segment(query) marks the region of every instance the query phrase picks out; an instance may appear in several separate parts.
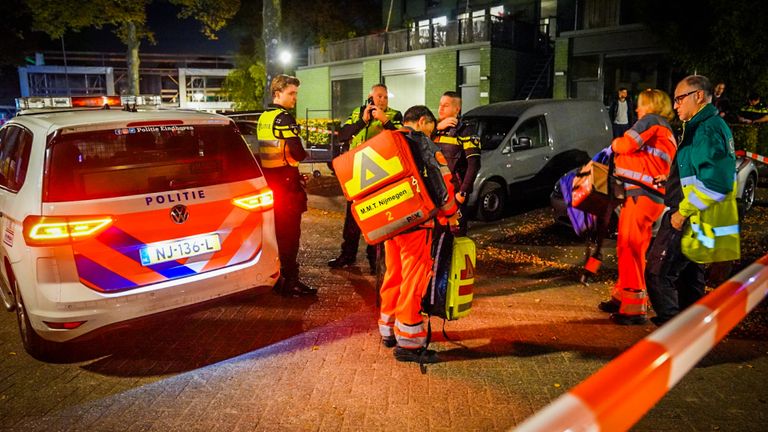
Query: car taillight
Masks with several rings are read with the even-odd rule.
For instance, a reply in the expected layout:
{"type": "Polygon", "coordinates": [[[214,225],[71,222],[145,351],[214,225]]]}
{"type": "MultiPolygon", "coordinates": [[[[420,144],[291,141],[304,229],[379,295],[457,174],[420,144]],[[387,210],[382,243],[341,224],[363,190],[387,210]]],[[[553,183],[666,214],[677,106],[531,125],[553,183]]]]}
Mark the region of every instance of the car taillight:
{"type": "Polygon", "coordinates": [[[261,190],[255,194],[243,196],[233,199],[233,204],[241,208],[251,211],[265,211],[273,208],[274,202],[273,190],[267,188],[261,190]]]}
{"type": "Polygon", "coordinates": [[[109,216],[88,216],[66,217],[29,216],[23,221],[24,231],[24,237],[28,246],[46,246],[60,244],[64,244],[93,236],[101,232],[112,224],[114,220],[109,216]]]}

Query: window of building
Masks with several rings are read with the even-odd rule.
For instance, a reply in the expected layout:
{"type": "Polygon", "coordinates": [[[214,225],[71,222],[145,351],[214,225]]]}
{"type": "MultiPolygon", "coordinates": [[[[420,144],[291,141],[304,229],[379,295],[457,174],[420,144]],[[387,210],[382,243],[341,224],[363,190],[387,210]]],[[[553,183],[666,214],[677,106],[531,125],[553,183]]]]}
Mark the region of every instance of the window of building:
{"type": "Polygon", "coordinates": [[[480,64],[461,65],[461,83],[462,111],[467,112],[473,108],[480,105],[480,98],[479,94],[480,84],[480,64]]]}
{"type": "Polygon", "coordinates": [[[416,72],[410,73],[385,76],[383,80],[389,91],[389,107],[403,112],[408,108],[415,105],[425,105],[425,72],[416,72]]]}
{"type": "Polygon", "coordinates": [[[505,10],[504,6],[496,6],[490,8],[490,14],[491,16],[500,17],[500,18],[504,16],[505,12],[505,10]]]}
{"type": "Polygon", "coordinates": [[[186,81],[187,95],[187,101],[194,102],[213,102],[224,101],[227,99],[219,94],[225,77],[215,76],[188,76],[186,81]]]}
{"type": "Polygon", "coordinates": [[[362,89],[362,78],[352,78],[348,79],[333,80],[331,84],[332,100],[332,117],[344,121],[356,107],[362,106],[364,101],[364,95],[362,89]]]}

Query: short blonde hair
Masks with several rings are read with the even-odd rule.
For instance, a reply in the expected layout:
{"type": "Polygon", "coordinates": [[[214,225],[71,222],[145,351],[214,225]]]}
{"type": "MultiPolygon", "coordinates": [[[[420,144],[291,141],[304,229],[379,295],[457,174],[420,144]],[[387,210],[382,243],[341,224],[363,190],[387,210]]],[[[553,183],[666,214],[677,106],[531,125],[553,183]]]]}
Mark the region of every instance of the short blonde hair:
{"type": "Polygon", "coordinates": [[[669,120],[674,118],[675,114],[672,108],[671,100],[667,93],[661,90],[655,89],[647,89],[639,94],[637,105],[647,107],[647,112],[650,113],[657,114],[669,120]]]}
{"type": "Polygon", "coordinates": [[[282,92],[290,85],[300,86],[300,83],[299,79],[293,76],[281,74],[273,78],[270,89],[272,97],[276,97],[275,96],[277,92],[282,92]]]}

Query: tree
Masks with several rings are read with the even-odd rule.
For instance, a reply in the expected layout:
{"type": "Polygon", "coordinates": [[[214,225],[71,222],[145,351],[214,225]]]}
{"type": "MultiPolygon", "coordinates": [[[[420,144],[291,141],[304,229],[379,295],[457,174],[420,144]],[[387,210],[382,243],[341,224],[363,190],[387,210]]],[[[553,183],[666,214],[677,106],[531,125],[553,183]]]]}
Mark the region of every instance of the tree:
{"type": "MultiPolygon", "coordinates": [[[[266,70],[263,62],[260,56],[256,56],[238,55],[235,61],[235,68],[227,76],[222,86],[222,93],[230,100],[234,102],[236,110],[257,110],[263,108],[263,98],[265,91],[265,80],[266,70]]],[[[273,101],[270,97],[269,102],[273,101]]]]}
{"type": "Polygon", "coordinates": [[[276,62],[280,40],[280,29],[282,13],[281,8],[281,0],[263,0],[263,9],[262,38],[264,42],[266,81],[264,96],[264,107],[272,102],[272,96],[269,90],[272,78],[277,75],[277,67],[276,62]]]}
{"type": "Polygon", "coordinates": [[[733,98],[746,96],[752,90],[765,95],[768,91],[768,33],[762,31],[768,19],[768,2],[744,0],[649,0],[635,3],[643,20],[651,29],[670,49],[673,59],[688,72],[706,75],[714,81],[725,81],[733,98]]]}
{"type": "MultiPolygon", "coordinates": [[[[114,32],[127,48],[126,58],[129,81],[129,94],[137,95],[139,91],[139,50],[141,41],[145,39],[154,44],[154,35],[146,25],[146,7],[153,0],[58,0],[54,2],[46,0],[26,0],[32,15],[32,27],[47,34],[53,39],[59,39],[68,31],[78,31],[85,28],[108,26],[114,27],[114,32]]],[[[202,24],[201,30],[208,38],[216,39],[215,32],[221,29],[231,17],[235,15],[240,5],[240,0],[170,0],[171,3],[180,7],[179,18],[193,17],[202,24]]]]}

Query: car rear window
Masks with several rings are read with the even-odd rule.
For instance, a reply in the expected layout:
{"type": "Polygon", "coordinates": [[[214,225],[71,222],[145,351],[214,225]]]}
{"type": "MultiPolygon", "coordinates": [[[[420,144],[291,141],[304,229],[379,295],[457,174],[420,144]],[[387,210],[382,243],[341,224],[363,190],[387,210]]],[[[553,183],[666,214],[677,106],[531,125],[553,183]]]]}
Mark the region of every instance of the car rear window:
{"type": "Polygon", "coordinates": [[[53,202],[106,198],[159,192],[240,181],[260,177],[262,173],[256,161],[242,138],[233,126],[181,125],[136,127],[63,134],[55,138],[48,149],[44,201],[53,202]]]}

